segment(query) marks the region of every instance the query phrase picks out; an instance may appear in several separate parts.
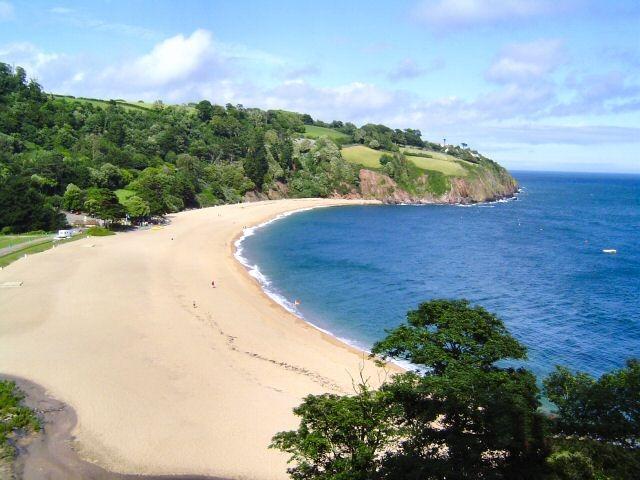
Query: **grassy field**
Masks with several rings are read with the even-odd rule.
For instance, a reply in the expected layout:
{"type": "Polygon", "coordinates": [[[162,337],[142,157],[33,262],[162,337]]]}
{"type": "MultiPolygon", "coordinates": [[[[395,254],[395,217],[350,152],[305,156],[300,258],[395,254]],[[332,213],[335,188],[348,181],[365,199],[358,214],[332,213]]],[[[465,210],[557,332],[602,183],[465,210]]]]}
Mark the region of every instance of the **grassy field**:
{"type": "Polygon", "coordinates": [[[418,148],[406,147],[402,149],[403,153],[410,155],[413,153],[424,154],[430,155],[433,159],[445,161],[458,162],[462,162],[463,165],[473,165],[472,163],[453,156],[445,153],[427,150],[423,150],[418,148]]]}
{"type": "Polygon", "coordinates": [[[0,238],[0,249],[16,245],[40,238],[46,238],[47,235],[2,235],[0,238]]]}
{"type": "Polygon", "coordinates": [[[312,125],[305,125],[305,136],[308,138],[318,138],[321,136],[326,136],[333,140],[338,140],[347,141],[349,138],[349,136],[343,133],[330,128],[321,127],[312,125]]]}
{"type": "Polygon", "coordinates": [[[430,170],[439,171],[446,175],[453,176],[465,176],[468,172],[461,164],[456,161],[445,160],[434,158],[429,158],[407,155],[406,158],[414,163],[418,167],[425,170],[430,170]]]}
{"type": "Polygon", "coordinates": [[[368,168],[380,168],[381,166],[379,161],[382,155],[387,152],[375,150],[365,146],[359,145],[343,148],[341,151],[343,158],[349,162],[361,165],[368,168]]]}
{"type": "Polygon", "coordinates": [[[68,239],[53,241],[55,240],[50,240],[30,246],[21,249],[0,257],[0,267],[4,267],[26,255],[43,252],[51,248],[55,245],[59,245],[80,239],[87,236],[84,234],[79,234],[68,239]]]}
{"type": "MultiPolygon", "coordinates": [[[[116,99],[116,104],[128,110],[148,111],[154,108],[154,104],[142,101],[134,102],[116,99]]],[[[80,97],[73,97],[64,95],[52,94],[52,97],[85,103],[89,103],[95,106],[104,108],[109,105],[109,100],[105,100],[80,97]]],[[[185,105],[172,105],[177,106],[190,110],[195,110],[193,107],[185,105]]]]}
{"type": "MultiPolygon", "coordinates": [[[[422,170],[428,170],[437,171],[449,176],[465,176],[468,172],[458,160],[451,156],[434,152],[433,158],[420,157],[411,155],[413,149],[403,149],[408,160],[422,170]]],[[[369,168],[380,168],[381,166],[379,161],[382,155],[389,152],[375,150],[365,146],[358,145],[344,148],[341,151],[344,158],[349,162],[359,164],[369,168]]],[[[415,150],[415,152],[426,153],[423,151],[415,150]]]]}

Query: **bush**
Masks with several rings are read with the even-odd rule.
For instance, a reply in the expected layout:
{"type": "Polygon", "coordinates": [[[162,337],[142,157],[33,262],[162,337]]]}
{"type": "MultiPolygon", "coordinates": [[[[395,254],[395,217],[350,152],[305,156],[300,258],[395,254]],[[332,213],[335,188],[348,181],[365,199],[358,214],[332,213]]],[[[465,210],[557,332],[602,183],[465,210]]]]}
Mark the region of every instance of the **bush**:
{"type": "Polygon", "coordinates": [[[106,228],[97,226],[95,227],[91,227],[85,232],[89,236],[106,236],[113,235],[116,233],[106,228]]]}
{"type": "Polygon", "coordinates": [[[590,458],[580,452],[572,452],[563,450],[552,454],[548,457],[547,462],[554,474],[555,478],[565,480],[584,480],[593,479],[595,474],[593,464],[590,458]]]}
{"type": "Polygon", "coordinates": [[[9,437],[17,430],[36,431],[40,430],[41,425],[38,419],[32,411],[27,407],[23,405],[23,394],[19,391],[14,382],[3,379],[0,383],[0,459],[6,455],[11,456],[15,455],[15,450],[9,443],[9,437]]]}

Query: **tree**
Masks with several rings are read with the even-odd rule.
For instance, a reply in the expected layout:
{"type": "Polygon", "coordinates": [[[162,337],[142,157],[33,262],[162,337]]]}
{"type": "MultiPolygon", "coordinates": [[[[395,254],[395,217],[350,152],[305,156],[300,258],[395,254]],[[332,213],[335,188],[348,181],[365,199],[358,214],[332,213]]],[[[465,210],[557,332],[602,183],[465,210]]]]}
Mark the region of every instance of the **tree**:
{"type": "Polygon", "coordinates": [[[264,136],[259,134],[253,141],[243,162],[243,165],[246,176],[255,184],[257,189],[261,189],[264,182],[264,178],[269,168],[266,150],[264,144],[264,136]]]}
{"type": "Polygon", "coordinates": [[[65,224],[64,216],[60,215],[47,201],[47,198],[34,187],[30,179],[16,175],[9,175],[6,181],[0,182],[0,230],[5,228],[16,233],[32,230],[55,230],[65,224]]]}
{"type": "Polygon", "coordinates": [[[270,448],[277,448],[291,455],[290,461],[295,462],[295,466],[288,469],[288,473],[296,480],[312,479],[317,480],[370,480],[377,474],[386,449],[399,433],[391,419],[397,412],[397,408],[390,404],[386,393],[369,389],[365,380],[356,387],[356,394],[341,396],[330,394],[307,396],[301,405],[294,409],[294,414],[302,419],[297,430],[281,432],[274,436],[270,448]]]}
{"type": "Polygon", "coordinates": [[[198,116],[198,118],[202,121],[206,122],[210,120],[213,116],[214,111],[213,106],[208,100],[202,100],[195,106],[198,116]]]}
{"type": "Polygon", "coordinates": [[[149,216],[150,214],[150,207],[148,203],[136,195],[132,195],[121,202],[124,207],[126,212],[133,221],[139,221],[149,216]]]}
{"type": "Polygon", "coordinates": [[[376,392],[361,386],[354,396],[309,396],[294,412],[302,418],[298,430],[276,434],[272,446],[290,454],[295,466],[288,470],[293,479],[419,479],[423,480],[462,479],[540,479],[547,468],[544,420],[536,411],[539,405],[538,392],[533,374],[527,370],[498,366],[497,362],[525,358],[526,349],[509,334],[501,320],[481,307],[471,307],[467,301],[435,300],[421,304],[417,310],[407,313],[408,323],[391,330],[385,339],[375,344],[373,354],[410,361],[418,370],[395,375],[376,392]]]}
{"type": "Polygon", "coordinates": [[[574,373],[563,367],[559,367],[543,381],[545,394],[558,408],[558,414],[555,426],[559,432],[570,435],[574,434],[623,445],[629,448],[639,447],[640,443],[640,360],[632,359],[627,361],[625,368],[604,374],[598,380],[583,372],[574,373]]]}
{"type": "Polygon", "coordinates": [[[89,214],[97,217],[109,223],[124,217],[124,208],[119,202],[117,196],[111,191],[107,189],[94,187],[87,190],[86,199],[84,204],[84,208],[89,214]]]}
{"type": "Polygon", "coordinates": [[[72,212],[79,212],[83,210],[85,199],[85,195],[84,191],[74,184],[68,184],[63,197],[63,208],[72,212]]]}
{"type": "Polygon", "coordinates": [[[391,478],[436,478],[459,479],[494,478],[527,478],[544,468],[544,459],[547,452],[544,440],[544,420],[537,412],[540,402],[534,375],[527,370],[498,366],[497,362],[526,359],[526,348],[510,335],[501,320],[481,307],[471,307],[466,300],[434,300],[423,304],[407,315],[408,323],[391,330],[385,339],[375,344],[372,350],[373,354],[409,361],[425,370],[401,374],[384,387],[403,407],[402,425],[409,431],[398,452],[389,456],[385,465],[391,478]]]}

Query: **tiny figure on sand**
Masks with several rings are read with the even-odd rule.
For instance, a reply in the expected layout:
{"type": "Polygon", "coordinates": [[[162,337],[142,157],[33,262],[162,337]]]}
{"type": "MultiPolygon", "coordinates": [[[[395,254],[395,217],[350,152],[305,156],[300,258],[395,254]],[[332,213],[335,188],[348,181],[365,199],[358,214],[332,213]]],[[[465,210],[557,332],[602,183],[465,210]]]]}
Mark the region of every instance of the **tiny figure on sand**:
{"type": "Polygon", "coordinates": [[[196,303],[194,299],[193,304],[193,308],[196,308],[196,303]]]}
{"type": "Polygon", "coordinates": [[[213,288],[215,288],[215,283],[213,279],[211,282],[212,289],[213,288]]]}

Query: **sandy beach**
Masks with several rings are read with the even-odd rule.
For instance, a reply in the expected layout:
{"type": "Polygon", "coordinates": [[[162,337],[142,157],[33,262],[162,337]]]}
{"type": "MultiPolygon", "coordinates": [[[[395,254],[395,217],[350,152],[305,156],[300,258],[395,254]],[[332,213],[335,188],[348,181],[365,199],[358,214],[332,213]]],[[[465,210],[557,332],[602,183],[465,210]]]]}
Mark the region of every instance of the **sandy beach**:
{"type": "Polygon", "coordinates": [[[269,299],[234,257],[234,241],[246,226],[259,224],[284,212],[311,207],[351,204],[355,202],[340,200],[299,199],[231,205],[174,214],[168,226],[105,237],[83,239],[18,261],[0,272],[0,282],[23,281],[22,288],[0,288],[0,372],[23,377],[44,387],[49,395],[71,406],[76,411],[75,446],[81,457],[115,472],[139,474],[199,474],[238,479],[285,479],[286,456],[266,448],[273,434],[298,424],[291,411],[306,394],[326,392],[347,393],[362,364],[375,386],[384,373],[358,352],[296,318],[269,299]]]}

